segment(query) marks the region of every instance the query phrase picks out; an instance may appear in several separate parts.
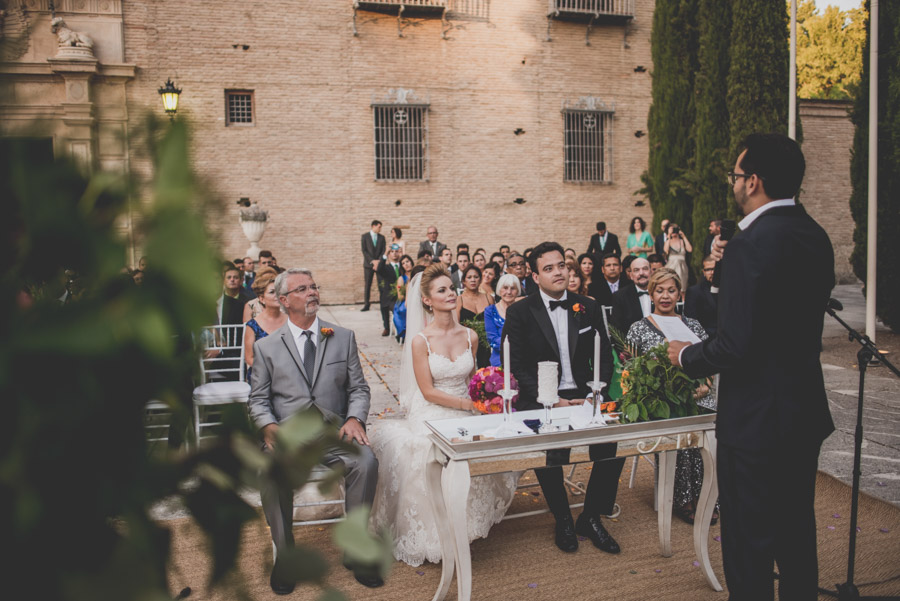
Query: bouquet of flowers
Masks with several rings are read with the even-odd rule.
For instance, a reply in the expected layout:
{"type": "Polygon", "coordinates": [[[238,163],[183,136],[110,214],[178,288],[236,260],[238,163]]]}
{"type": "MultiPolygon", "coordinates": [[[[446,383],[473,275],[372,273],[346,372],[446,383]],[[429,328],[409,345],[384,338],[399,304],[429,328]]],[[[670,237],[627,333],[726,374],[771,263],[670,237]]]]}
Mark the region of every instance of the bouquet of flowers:
{"type": "MultiPolygon", "coordinates": [[[[503,367],[489,366],[477,370],[470,382],[468,390],[470,398],[473,402],[476,409],[485,414],[498,414],[503,412],[503,401],[498,392],[503,389],[504,376],[503,367]]],[[[515,378],[510,374],[510,388],[514,390],[518,388],[515,378]]],[[[517,395],[511,399],[511,408],[517,399],[517,395]]]]}
{"type": "Polygon", "coordinates": [[[702,381],[689,378],[681,368],[672,365],[667,354],[668,343],[664,343],[652,348],[641,354],[635,346],[628,343],[620,333],[611,328],[611,340],[618,352],[623,365],[621,376],[622,397],[620,407],[623,422],[627,423],[632,422],[690,416],[699,414],[695,392],[702,381]]]}

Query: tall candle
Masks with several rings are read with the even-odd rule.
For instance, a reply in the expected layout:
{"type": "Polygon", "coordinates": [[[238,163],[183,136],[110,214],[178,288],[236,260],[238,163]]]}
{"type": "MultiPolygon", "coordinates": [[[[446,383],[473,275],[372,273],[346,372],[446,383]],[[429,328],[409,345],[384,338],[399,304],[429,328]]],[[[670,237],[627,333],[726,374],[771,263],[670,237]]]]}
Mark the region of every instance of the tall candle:
{"type": "Polygon", "coordinates": [[[504,389],[509,391],[510,387],[510,350],[508,336],[504,339],[503,348],[503,360],[504,382],[504,389]]]}
{"type": "Polygon", "coordinates": [[[594,349],[593,364],[593,379],[595,382],[599,381],[600,347],[601,339],[599,331],[595,331],[594,349]]]}

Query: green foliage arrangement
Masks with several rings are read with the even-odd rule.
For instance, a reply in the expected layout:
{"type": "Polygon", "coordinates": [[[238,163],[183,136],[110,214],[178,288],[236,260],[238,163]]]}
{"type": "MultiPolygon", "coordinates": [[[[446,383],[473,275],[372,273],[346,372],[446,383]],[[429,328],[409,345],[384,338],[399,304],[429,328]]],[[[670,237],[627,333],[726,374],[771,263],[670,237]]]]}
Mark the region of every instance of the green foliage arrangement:
{"type": "MultiPolygon", "coordinates": [[[[202,445],[151,452],[143,426],[144,406],[151,398],[165,402],[173,412],[171,439],[177,442],[189,429],[192,379],[198,364],[192,335],[215,320],[215,300],[221,292],[221,263],[203,224],[205,192],[191,173],[187,126],[179,121],[148,124],[147,151],[155,176],[141,185],[153,201],[146,205],[128,206],[138,195],[138,182],[101,172],[86,176],[82,168],[63,161],[36,161],[23,145],[7,141],[0,147],[0,197],[4,202],[0,299],[0,388],[5,410],[0,425],[0,572],[7,599],[41,598],[68,601],[111,601],[173,598],[166,581],[172,534],[166,524],[151,519],[150,508],[162,499],[180,499],[207,536],[213,566],[211,583],[197,582],[198,587],[218,584],[236,563],[242,526],[260,516],[237,492],[271,481],[302,485],[326,448],[340,445],[333,428],[314,414],[299,415],[281,428],[277,450],[264,454],[243,406],[225,408],[221,434],[202,445]],[[142,286],[136,286],[124,271],[127,245],[117,224],[127,216],[137,220],[148,264],[142,286]]],[[[359,560],[389,562],[389,541],[370,537],[363,516],[353,515],[335,531],[339,544],[359,560]]],[[[311,549],[300,548],[278,559],[288,577],[322,586],[329,601],[343,597],[326,585],[324,561],[311,549]]]]}
{"type": "Polygon", "coordinates": [[[484,321],[476,319],[469,319],[461,324],[471,329],[476,332],[481,347],[485,349],[491,349],[486,333],[484,321]]]}
{"type": "MultiPolygon", "coordinates": [[[[900,61],[897,50],[900,46],[900,2],[880,2],[879,45],[878,154],[878,176],[877,284],[876,299],[877,315],[895,332],[900,331],[900,207],[900,113],[900,61]]],[[[855,128],[851,162],[851,177],[853,190],[850,200],[851,213],[856,225],[853,236],[854,246],[850,259],[855,275],[865,282],[867,269],[868,156],[869,116],[869,61],[865,60],[861,80],[851,115],[855,128]]],[[[869,41],[867,37],[863,52],[864,56],[869,57],[869,41]]]]}

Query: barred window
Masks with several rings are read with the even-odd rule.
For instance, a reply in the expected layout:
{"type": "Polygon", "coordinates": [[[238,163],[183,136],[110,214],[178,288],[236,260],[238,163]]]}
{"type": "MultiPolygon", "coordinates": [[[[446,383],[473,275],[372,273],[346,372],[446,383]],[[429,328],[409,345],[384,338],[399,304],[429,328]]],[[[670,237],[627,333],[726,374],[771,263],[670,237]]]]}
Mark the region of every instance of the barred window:
{"type": "Polygon", "coordinates": [[[564,109],[565,182],[612,183],[612,153],[611,134],[613,113],[605,111],[564,109]]]}
{"type": "Polygon", "coordinates": [[[374,116],[375,164],[375,179],[379,181],[427,181],[429,176],[428,169],[427,137],[428,129],[428,106],[407,104],[373,104],[374,116]]]}
{"type": "Polygon", "coordinates": [[[253,125],[254,121],[253,102],[253,91],[249,90],[226,90],[225,94],[226,98],[226,125],[229,126],[253,125]]]}

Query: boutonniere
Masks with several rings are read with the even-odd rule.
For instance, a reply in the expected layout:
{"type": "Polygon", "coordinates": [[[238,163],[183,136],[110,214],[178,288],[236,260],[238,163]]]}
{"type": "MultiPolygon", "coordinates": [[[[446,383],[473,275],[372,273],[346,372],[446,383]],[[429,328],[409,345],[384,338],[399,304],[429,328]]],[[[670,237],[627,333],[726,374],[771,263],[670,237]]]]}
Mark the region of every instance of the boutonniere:
{"type": "Polygon", "coordinates": [[[572,308],[573,313],[579,316],[584,315],[586,311],[585,306],[579,303],[574,303],[571,308],[572,308]]]}
{"type": "Polygon", "coordinates": [[[320,329],[320,333],[323,339],[324,338],[328,338],[334,335],[334,330],[331,328],[326,328],[324,327],[320,329]]]}

